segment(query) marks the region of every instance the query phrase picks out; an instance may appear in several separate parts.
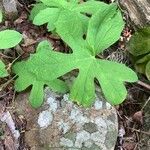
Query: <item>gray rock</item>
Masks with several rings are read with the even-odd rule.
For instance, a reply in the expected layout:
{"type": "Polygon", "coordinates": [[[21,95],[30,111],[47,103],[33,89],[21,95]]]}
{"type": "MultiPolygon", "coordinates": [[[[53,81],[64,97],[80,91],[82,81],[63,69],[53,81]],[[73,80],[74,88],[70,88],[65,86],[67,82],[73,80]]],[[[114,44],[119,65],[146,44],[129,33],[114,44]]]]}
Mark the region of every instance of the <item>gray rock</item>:
{"type": "Polygon", "coordinates": [[[43,111],[39,114],[38,123],[41,129],[42,128],[46,128],[50,125],[51,125],[53,118],[53,116],[51,112],[52,111],[46,110],[44,111],[43,111]]]}
{"type": "Polygon", "coordinates": [[[16,102],[16,107],[15,111],[19,114],[23,115],[27,120],[27,130],[25,133],[25,140],[27,144],[32,149],[38,150],[39,149],[75,150],[113,150],[116,142],[117,136],[117,130],[118,126],[117,121],[117,117],[115,109],[103,99],[102,95],[98,92],[95,104],[90,108],[83,108],[73,103],[69,100],[69,94],[61,95],[53,92],[46,88],[45,93],[45,102],[41,108],[34,110],[28,103],[28,94],[21,94],[17,97],[16,102]]]}
{"type": "Polygon", "coordinates": [[[4,8],[4,12],[5,12],[7,18],[13,20],[14,18],[15,20],[18,14],[17,5],[17,1],[15,0],[0,0],[0,7],[1,9],[4,8]]]}
{"type": "Polygon", "coordinates": [[[85,123],[83,127],[85,131],[86,131],[90,133],[96,132],[98,130],[96,124],[91,122],[87,123],[85,123]]]}

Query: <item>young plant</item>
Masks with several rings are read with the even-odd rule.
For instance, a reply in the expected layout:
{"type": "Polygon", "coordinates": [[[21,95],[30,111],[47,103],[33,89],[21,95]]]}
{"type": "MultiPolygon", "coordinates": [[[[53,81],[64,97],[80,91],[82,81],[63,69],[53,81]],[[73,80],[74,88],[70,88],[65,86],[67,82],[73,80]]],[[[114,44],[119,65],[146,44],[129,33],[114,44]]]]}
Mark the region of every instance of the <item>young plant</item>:
{"type": "MultiPolygon", "coordinates": [[[[83,27],[85,30],[86,31],[88,23],[89,18],[86,14],[92,15],[93,14],[99,10],[99,11],[103,12],[103,11],[108,5],[104,3],[96,1],[92,1],[82,2],[81,4],[80,0],[69,0],[71,1],[65,0],[40,0],[41,2],[42,3],[37,3],[33,8],[31,12],[30,19],[33,20],[33,24],[38,25],[42,25],[46,23],[48,23],[47,27],[48,29],[48,31],[52,31],[56,28],[55,24],[58,20],[61,17],[58,17],[62,14],[66,15],[70,13],[76,15],[74,16],[79,18],[79,20],[78,21],[82,23],[83,27]]],[[[73,15],[72,17],[74,17],[73,15]]]]}
{"type": "MultiPolygon", "coordinates": [[[[18,32],[14,30],[7,30],[9,29],[1,31],[0,32],[0,51],[4,49],[6,49],[11,48],[17,45],[22,39],[22,35],[18,32]]],[[[4,63],[0,60],[0,78],[2,77],[6,77],[8,74],[5,68],[5,67],[4,63]]],[[[0,22],[2,22],[2,13],[0,10],[0,22]]]]}
{"type": "Polygon", "coordinates": [[[138,72],[146,75],[149,81],[150,79],[150,26],[148,27],[146,27],[137,31],[131,38],[128,44],[128,48],[129,52],[133,55],[134,63],[135,67],[138,72]]]}
{"type": "Polygon", "coordinates": [[[94,14],[89,21],[88,27],[86,35],[85,34],[80,21],[79,22],[80,18],[73,12],[66,14],[66,12],[62,12],[59,16],[58,20],[55,24],[56,26],[57,32],[64,41],[69,45],[73,52],[74,53],[69,54],[65,54],[58,52],[53,51],[51,46],[46,40],[40,43],[35,54],[31,56],[29,60],[16,63],[13,68],[14,72],[18,75],[18,79],[16,80],[15,87],[17,91],[22,91],[32,84],[32,91],[30,97],[30,102],[33,107],[38,107],[42,104],[43,98],[43,88],[46,83],[50,88],[60,90],[64,90],[64,83],[57,79],[59,77],[77,68],[79,71],[77,78],[73,82],[73,84],[70,90],[70,97],[73,101],[86,107],[90,106],[94,103],[95,93],[94,79],[96,78],[99,82],[106,99],[112,104],[119,104],[126,98],[127,92],[124,83],[125,81],[129,82],[133,82],[137,81],[137,77],[135,73],[129,68],[124,65],[119,63],[106,60],[98,59],[96,57],[97,54],[102,52],[118,40],[124,25],[120,11],[117,9],[116,5],[112,4],[105,8],[102,14],[101,10],[94,14]],[[84,34],[86,37],[82,38],[84,34]]]}

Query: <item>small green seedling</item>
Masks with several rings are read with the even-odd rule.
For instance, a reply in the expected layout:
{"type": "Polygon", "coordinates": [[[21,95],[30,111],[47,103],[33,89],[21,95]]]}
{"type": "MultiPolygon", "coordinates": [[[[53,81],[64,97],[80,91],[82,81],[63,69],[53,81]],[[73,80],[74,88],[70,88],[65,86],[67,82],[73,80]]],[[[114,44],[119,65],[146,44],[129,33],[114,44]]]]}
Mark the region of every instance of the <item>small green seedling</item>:
{"type": "MultiPolygon", "coordinates": [[[[42,3],[37,3],[33,8],[31,12],[30,19],[33,20],[33,24],[38,25],[42,25],[46,23],[48,23],[47,27],[48,29],[48,31],[52,31],[56,28],[55,24],[59,19],[61,14],[63,14],[67,16],[69,13],[74,14],[77,19],[77,17],[79,18],[78,21],[82,23],[84,29],[87,30],[87,27],[89,18],[86,14],[92,15],[93,14],[99,10],[102,12],[108,5],[104,3],[96,1],[89,1],[81,3],[80,0],[69,0],[71,1],[65,0],[40,0],[41,2],[42,3]]],[[[72,17],[74,17],[73,15],[72,17]]],[[[64,21],[66,21],[65,19],[64,21]]],[[[69,22],[69,19],[68,20],[69,22]]]]}
{"type": "Polygon", "coordinates": [[[92,106],[95,98],[95,92],[94,79],[96,78],[99,82],[106,99],[112,104],[120,104],[126,97],[127,91],[124,85],[125,81],[129,82],[133,82],[137,81],[137,75],[129,68],[122,64],[106,60],[98,59],[96,57],[97,54],[102,52],[118,40],[123,29],[124,25],[121,14],[116,5],[112,4],[107,7],[103,11],[99,10],[90,18],[87,30],[86,35],[79,17],[73,12],[67,13],[64,11],[59,14],[59,18],[55,24],[57,30],[56,31],[63,41],[67,43],[74,53],[69,54],[65,54],[58,52],[53,51],[51,45],[46,41],[41,42],[38,47],[36,53],[32,55],[28,60],[16,63],[13,68],[14,72],[18,75],[18,77],[15,83],[15,87],[17,91],[22,91],[32,84],[32,89],[30,97],[30,102],[33,107],[37,108],[42,104],[43,100],[43,89],[44,85],[48,85],[50,88],[65,92],[67,89],[65,83],[57,79],[59,77],[77,68],[79,71],[77,78],[73,81],[73,85],[70,89],[70,97],[73,101],[86,107],[92,106]],[[83,39],[83,34],[85,36],[83,39]]]}
{"type": "MultiPolygon", "coordinates": [[[[17,45],[22,39],[22,35],[18,32],[14,30],[7,30],[9,29],[1,31],[0,32],[0,51],[4,49],[6,49],[11,48],[17,45]]],[[[8,74],[5,68],[5,67],[4,63],[0,60],[0,78],[2,77],[6,77],[8,74]]],[[[0,22],[2,22],[2,13],[0,10],[0,22]]]]}
{"type": "Polygon", "coordinates": [[[139,73],[145,74],[150,81],[150,26],[148,27],[146,27],[141,29],[136,32],[135,33],[131,38],[128,44],[128,48],[129,52],[133,55],[134,60],[134,64],[136,69],[139,73]]]}

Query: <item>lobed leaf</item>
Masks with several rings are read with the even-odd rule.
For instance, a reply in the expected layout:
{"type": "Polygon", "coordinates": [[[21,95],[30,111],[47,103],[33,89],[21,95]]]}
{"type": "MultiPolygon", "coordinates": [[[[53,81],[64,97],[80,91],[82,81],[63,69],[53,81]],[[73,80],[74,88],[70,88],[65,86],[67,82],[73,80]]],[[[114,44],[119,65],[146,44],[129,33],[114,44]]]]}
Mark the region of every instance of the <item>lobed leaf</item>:
{"type": "Polygon", "coordinates": [[[65,54],[58,52],[52,51],[52,47],[45,41],[40,44],[37,49],[37,52],[34,54],[25,62],[16,63],[14,67],[14,72],[19,76],[15,84],[18,91],[26,88],[30,85],[32,85],[33,93],[31,93],[30,100],[31,104],[35,107],[40,106],[43,93],[43,86],[48,85],[51,87],[56,84],[56,80],[62,82],[63,88],[64,90],[65,84],[61,81],[57,79],[67,73],[77,68],[79,71],[77,78],[73,82],[73,84],[70,90],[70,96],[72,100],[86,107],[91,106],[93,103],[95,96],[95,92],[94,79],[96,78],[99,82],[103,92],[107,100],[112,104],[118,104],[122,102],[126,97],[127,91],[125,87],[124,82],[134,82],[138,80],[136,74],[129,68],[122,64],[117,63],[106,60],[100,60],[95,57],[98,52],[100,52],[115,42],[119,38],[121,31],[123,27],[123,21],[118,10],[116,10],[116,6],[112,5],[109,5],[109,9],[107,8],[103,9],[103,13],[101,14],[101,10],[91,17],[90,21],[89,19],[88,32],[83,39],[84,30],[81,25],[82,23],[75,13],[72,12],[68,13],[64,12],[59,15],[59,19],[55,24],[57,32],[60,36],[70,47],[74,52],[71,54],[65,54]],[[36,100],[36,92],[39,92],[40,94],[36,100]],[[36,105],[36,101],[38,101],[38,105],[36,105]],[[110,36],[111,33],[114,37],[110,36]],[[23,76],[25,81],[22,80],[23,76]],[[49,81],[52,84],[48,84],[49,81]],[[98,20],[98,16],[100,17],[98,20]],[[79,22],[79,26],[77,26],[79,22]],[[36,91],[39,89],[40,91],[36,91]],[[37,86],[38,88],[34,87],[37,86]]]}
{"type": "Polygon", "coordinates": [[[55,91],[58,91],[63,93],[67,91],[68,89],[68,88],[64,82],[58,79],[51,79],[51,75],[52,73],[50,68],[49,70],[49,59],[51,59],[49,54],[49,50],[51,51],[52,49],[48,42],[41,42],[38,47],[37,50],[37,54],[35,55],[31,55],[30,59],[26,61],[23,61],[19,63],[16,63],[13,67],[13,72],[14,72],[19,76],[15,82],[15,88],[17,92],[22,91],[26,89],[28,87],[32,85],[31,95],[30,96],[29,100],[32,106],[36,108],[40,106],[42,104],[43,100],[43,89],[45,85],[47,85],[52,89],[55,91]],[[37,94],[38,92],[38,96],[37,94]]]}

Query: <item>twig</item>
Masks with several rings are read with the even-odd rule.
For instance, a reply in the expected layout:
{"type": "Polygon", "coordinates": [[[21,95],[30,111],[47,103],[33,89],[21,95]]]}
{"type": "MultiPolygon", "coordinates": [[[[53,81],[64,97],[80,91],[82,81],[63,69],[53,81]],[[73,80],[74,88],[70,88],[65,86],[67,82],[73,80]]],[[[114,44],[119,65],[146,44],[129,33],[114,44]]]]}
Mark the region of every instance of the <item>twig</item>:
{"type": "Polygon", "coordinates": [[[143,106],[141,110],[143,110],[148,103],[149,103],[150,99],[150,96],[143,106]]]}
{"type": "Polygon", "coordinates": [[[1,56],[4,58],[12,59],[14,58],[9,56],[2,54],[4,53],[0,53],[0,57],[1,56]]]}
{"type": "Polygon", "coordinates": [[[139,80],[137,83],[142,86],[148,89],[149,91],[150,89],[150,85],[139,80]]]}
{"type": "Polygon", "coordinates": [[[11,92],[8,92],[2,95],[0,95],[0,98],[2,98],[9,94],[11,92]]]}
{"type": "Polygon", "coordinates": [[[9,80],[1,86],[0,87],[0,91],[4,90],[2,89],[4,88],[10,83],[18,76],[16,74],[14,77],[9,80]]]}
{"type": "Polygon", "coordinates": [[[127,127],[127,128],[136,132],[142,133],[147,135],[150,136],[150,132],[147,132],[139,130],[133,128],[127,127]]]}
{"type": "Polygon", "coordinates": [[[7,69],[8,70],[10,70],[12,66],[21,56],[20,54],[19,56],[12,61],[9,65],[7,69]]]}

